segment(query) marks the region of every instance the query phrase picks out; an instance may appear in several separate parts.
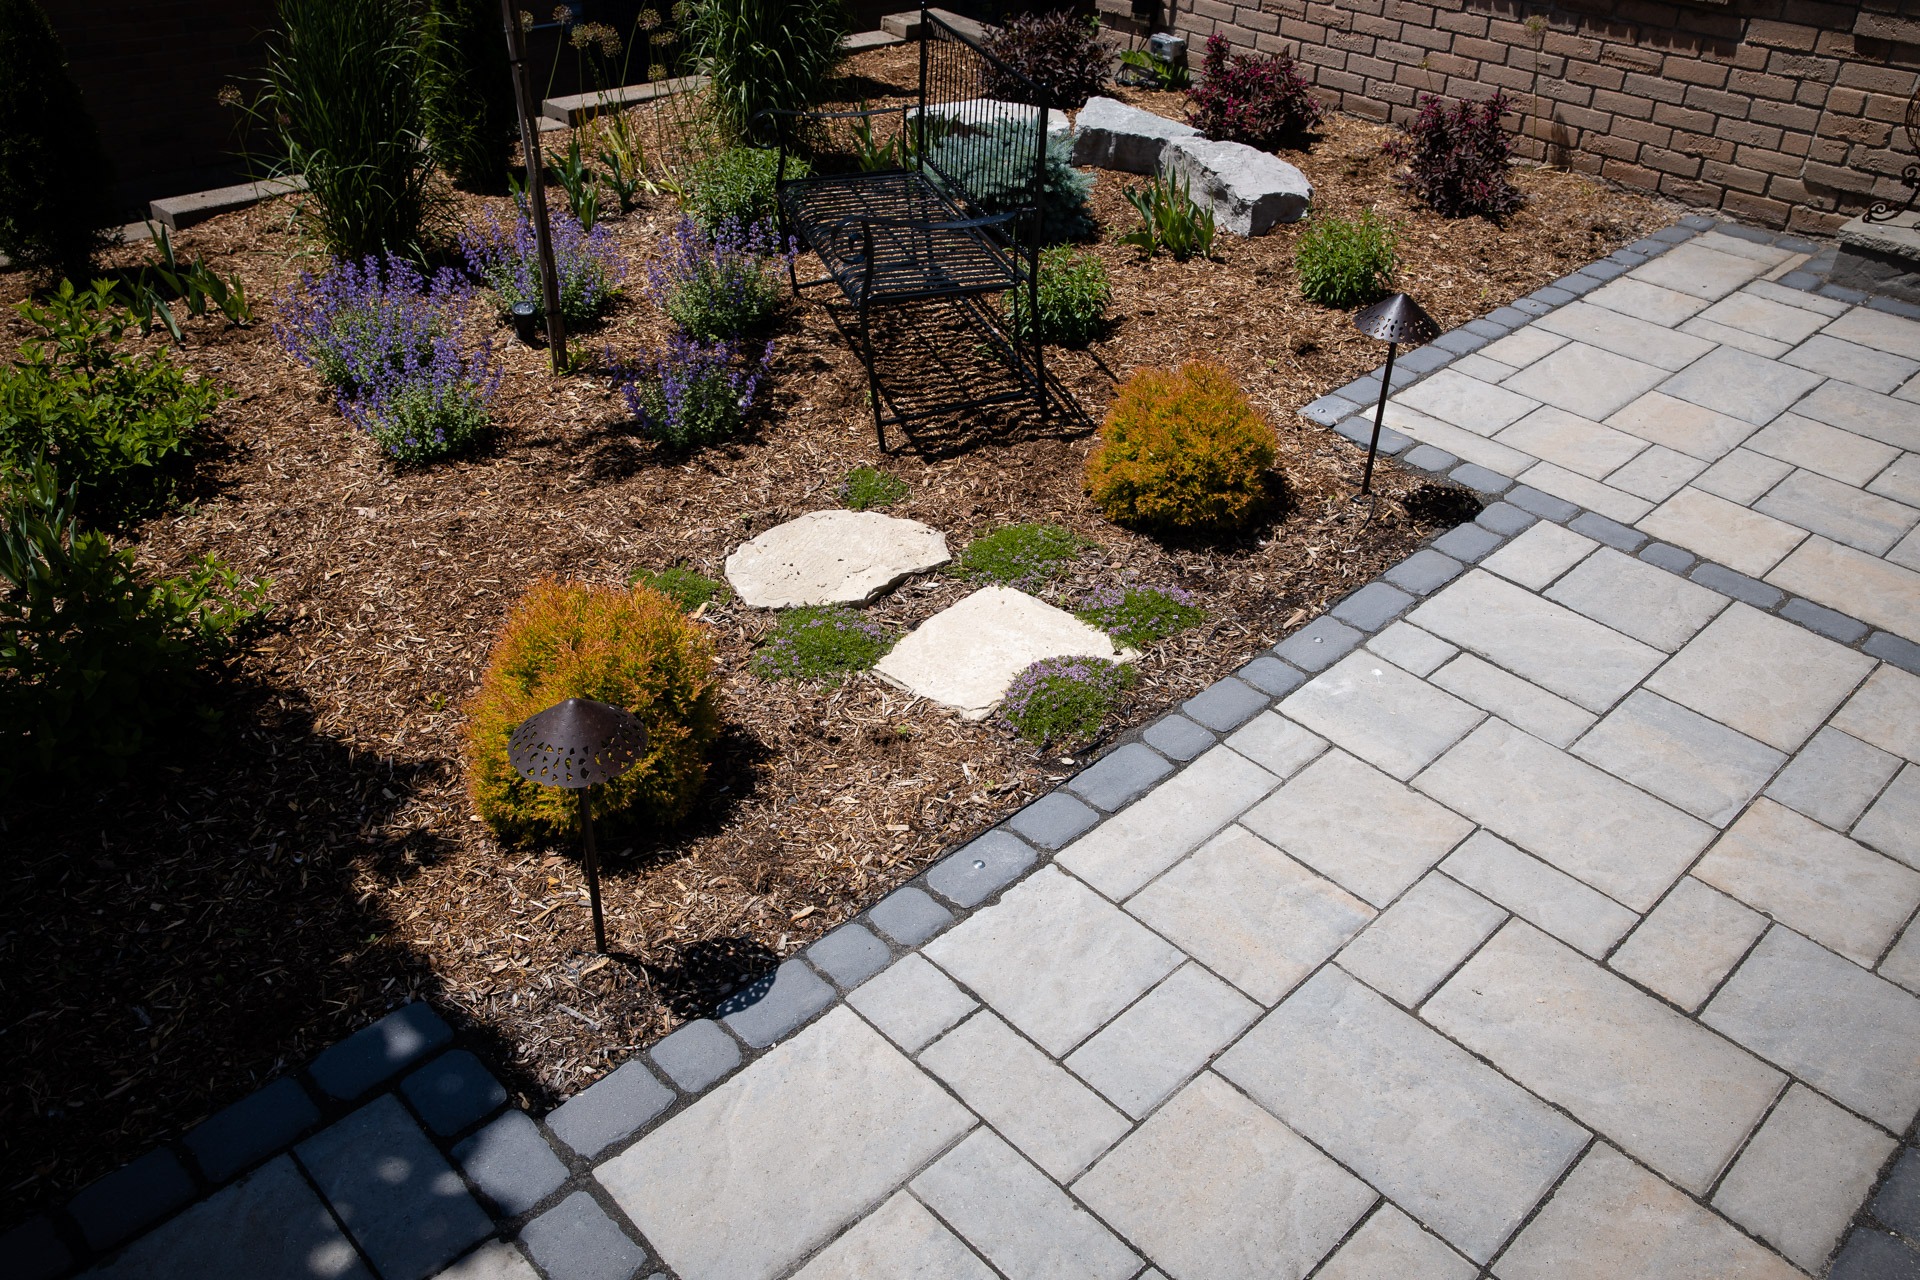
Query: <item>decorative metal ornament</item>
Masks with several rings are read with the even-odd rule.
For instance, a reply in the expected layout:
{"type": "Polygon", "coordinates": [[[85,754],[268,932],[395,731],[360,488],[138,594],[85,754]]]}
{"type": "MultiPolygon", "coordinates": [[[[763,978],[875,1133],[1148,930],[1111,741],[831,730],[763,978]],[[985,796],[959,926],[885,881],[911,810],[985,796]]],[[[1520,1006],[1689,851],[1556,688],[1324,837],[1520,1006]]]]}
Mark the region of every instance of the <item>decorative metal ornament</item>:
{"type": "Polygon", "coordinates": [[[527,719],[509,736],[508,759],[518,773],[531,782],[577,791],[584,855],[597,951],[607,952],[597,868],[597,854],[590,809],[590,789],[595,785],[623,775],[647,750],[648,737],[644,726],[633,714],[619,707],[589,699],[570,698],[527,719]]]}
{"type": "MultiPolygon", "coordinates": [[[[1900,180],[1910,189],[1906,201],[1897,207],[1891,200],[1875,200],[1863,216],[1863,221],[1870,223],[1890,221],[1896,217],[1914,210],[1916,203],[1920,203],[1920,159],[1903,167],[1900,180]]],[[[1905,113],[1903,126],[1910,145],[1916,155],[1920,157],[1920,87],[1916,89],[1905,113]]]]}
{"type": "Polygon", "coordinates": [[[1396,293],[1364,309],[1355,316],[1355,327],[1367,336],[1389,343],[1387,358],[1381,374],[1381,388],[1360,494],[1370,494],[1370,487],[1397,348],[1402,343],[1420,345],[1430,341],[1440,333],[1439,326],[1412,298],[1403,293],[1396,293]]]}

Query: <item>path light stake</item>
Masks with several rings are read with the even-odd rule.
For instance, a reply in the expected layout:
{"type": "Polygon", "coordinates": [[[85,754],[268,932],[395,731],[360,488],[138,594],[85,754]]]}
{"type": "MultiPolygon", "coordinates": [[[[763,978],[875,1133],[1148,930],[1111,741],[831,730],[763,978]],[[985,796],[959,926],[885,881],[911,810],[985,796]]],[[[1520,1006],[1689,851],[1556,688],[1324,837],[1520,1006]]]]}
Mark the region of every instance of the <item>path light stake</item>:
{"type": "Polygon", "coordinates": [[[645,728],[635,716],[622,708],[587,699],[570,698],[522,722],[509,737],[508,758],[517,772],[528,781],[577,791],[583,838],[583,864],[587,876],[597,952],[607,952],[598,879],[597,856],[590,810],[590,795],[593,785],[617,778],[647,751],[648,739],[645,728]]]}
{"type": "Polygon", "coordinates": [[[513,79],[520,132],[527,173],[527,195],[541,273],[542,296],[553,370],[563,374],[567,368],[564,324],[560,312],[559,291],[544,189],[544,160],[539,145],[521,29],[513,0],[501,0],[501,9],[513,79]]]}
{"type": "Polygon", "coordinates": [[[1404,293],[1396,293],[1356,314],[1355,325],[1362,333],[1390,344],[1381,377],[1382,384],[1360,495],[1370,494],[1370,487],[1397,348],[1400,343],[1419,345],[1430,341],[1440,333],[1439,327],[1416,302],[1404,293]]]}

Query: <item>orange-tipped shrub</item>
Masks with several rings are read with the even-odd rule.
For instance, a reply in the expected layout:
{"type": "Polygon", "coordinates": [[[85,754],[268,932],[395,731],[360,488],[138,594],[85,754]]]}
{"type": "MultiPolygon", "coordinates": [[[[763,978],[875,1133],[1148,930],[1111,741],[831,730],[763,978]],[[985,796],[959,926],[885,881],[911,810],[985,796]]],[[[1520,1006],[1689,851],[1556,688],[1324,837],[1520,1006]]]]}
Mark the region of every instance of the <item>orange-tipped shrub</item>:
{"type": "Polygon", "coordinates": [[[1276,452],[1274,433],[1224,366],[1205,361],[1190,361],[1176,371],[1142,369],[1120,388],[1103,425],[1100,444],[1087,461],[1086,488],[1107,517],[1123,525],[1174,532],[1224,532],[1243,527],[1257,515],[1268,498],[1276,452]]]}
{"type": "Polygon", "coordinates": [[[570,837],[577,832],[577,799],[571,791],[529,783],[514,771],[506,753],[510,734],[525,718],[569,697],[591,698],[627,708],[639,717],[648,732],[649,750],[621,778],[595,787],[592,809],[597,823],[606,818],[608,833],[659,829],[685,817],[705,779],[707,750],[718,735],[713,647],[704,629],[688,620],[671,600],[648,587],[612,588],[544,579],[536,583],[512,612],[495,645],[480,688],[468,707],[465,780],[478,814],[504,839],[570,837]]]}

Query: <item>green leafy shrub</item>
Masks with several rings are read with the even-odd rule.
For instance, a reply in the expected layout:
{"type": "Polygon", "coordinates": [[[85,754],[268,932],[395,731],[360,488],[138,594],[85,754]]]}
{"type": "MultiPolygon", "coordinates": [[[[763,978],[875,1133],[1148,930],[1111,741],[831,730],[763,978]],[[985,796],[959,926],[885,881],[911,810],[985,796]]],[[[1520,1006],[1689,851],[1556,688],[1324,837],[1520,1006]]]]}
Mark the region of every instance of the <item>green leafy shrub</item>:
{"type": "Polygon", "coordinates": [[[966,576],[1027,590],[1063,574],[1082,552],[1093,545],[1088,539],[1063,527],[1043,524],[1007,525],[972,540],[962,552],[957,568],[966,576]]]}
{"type": "Polygon", "coordinates": [[[1098,20],[1065,11],[1014,16],[984,40],[984,50],[1039,89],[1039,102],[1022,82],[990,65],[983,69],[982,96],[1004,101],[1032,102],[1043,107],[1077,109],[1109,85],[1112,56],[1100,38],[1098,20]]]}
{"type": "Polygon", "coordinates": [[[90,279],[95,252],[105,244],[104,230],[112,221],[111,172],[93,122],[70,75],[58,39],[36,0],[0,0],[0,250],[17,265],[74,279],[90,279]]]}
{"type": "Polygon", "coordinates": [[[842,481],[839,492],[842,503],[848,509],[858,511],[890,507],[909,494],[909,485],[889,473],[868,467],[859,467],[850,471],[842,481]]]}
{"type": "Polygon", "coordinates": [[[357,259],[373,254],[421,257],[445,207],[433,188],[434,156],[425,142],[427,113],[418,20],[406,0],[279,0],[280,30],[269,37],[264,90],[255,112],[277,130],[284,156],[282,171],[304,175],[308,186],[302,212],[314,233],[335,257],[357,259]]]}
{"type": "Polygon", "coordinates": [[[266,609],[266,585],[243,582],[231,569],[209,556],[187,576],[151,579],[136,567],[133,549],[116,549],[105,534],[78,526],[74,485],[63,491],[52,467],[36,460],[0,475],[0,791],[41,775],[71,787],[76,764],[119,772],[165,728],[168,740],[183,721],[207,723],[218,717],[205,698],[208,678],[238,650],[266,609]]]}
{"type": "Polygon", "coordinates": [[[42,332],[21,346],[18,359],[0,373],[0,465],[42,456],[55,466],[64,483],[78,485],[83,510],[94,520],[115,524],[151,513],[171,500],[205,434],[210,415],[227,393],[214,382],[191,379],[165,350],[134,355],[118,346],[133,317],[115,304],[113,286],[103,281],[82,292],[66,281],[41,306],[25,301],[15,308],[42,332]]]}
{"type": "Polygon", "coordinates": [[[517,136],[517,112],[498,5],[487,0],[429,0],[422,29],[424,107],[426,131],[437,163],[459,186],[478,192],[500,195],[506,191],[512,145],[517,136]]]}
{"type": "Polygon", "coordinates": [[[629,577],[629,585],[646,587],[663,595],[674,602],[684,613],[692,614],[708,603],[727,598],[729,593],[724,583],[681,566],[676,566],[659,570],[637,569],[629,577]]]}
{"type": "Polygon", "coordinates": [[[754,656],[752,669],[763,677],[775,679],[838,680],[851,673],[869,669],[890,650],[898,637],[881,625],[844,606],[808,606],[784,610],[754,656]]]}
{"type": "MultiPolygon", "coordinates": [[[[1041,253],[1038,286],[1039,340],[1071,347],[1083,346],[1104,334],[1113,290],[1106,269],[1098,256],[1061,245],[1048,248],[1041,253]]],[[[1014,331],[1023,341],[1032,339],[1027,289],[1012,290],[1010,309],[1014,331]]]]}
{"type": "Polygon", "coordinates": [[[1276,450],[1274,434],[1224,366],[1193,360],[1176,371],[1140,369],[1120,388],[1103,425],[1100,443],[1087,462],[1087,488],[1098,507],[1116,523],[1171,532],[1219,533],[1243,527],[1258,515],[1268,498],[1276,450]]]}
{"type": "Polygon", "coordinates": [[[1122,665],[1092,657],[1060,657],[1037,661],[1014,680],[1001,706],[1001,716],[1036,747],[1054,743],[1079,743],[1093,738],[1131,679],[1131,672],[1122,665]]]}
{"type": "Polygon", "coordinates": [[[840,0],[694,0],[686,25],[689,51],[711,79],[710,99],[722,126],[737,138],[746,136],[756,114],[763,110],[801,110],[818,102],[839,58],[839,41],[849,32],[849,18],[840,0]]]}
{"type": "Polygon", "coordinates": [[[1179,588],[1144,588],[1105,582],[1091,591],[1076,611],[1077,617],[1106,632],[1123,646],[1141,649],[1197,624],[1205,617],[1205,611],[1193,603],[1190,595],[1179,588]]]}
{"type": "Polygon", "coordinates": [[[626,590],[546,579],[537,582],[510,614],[494,646],[479,689],[468,706],[465,745],[466,786],[478,814],[505,840],[569,838],[578,830],[575,793],[526,781],[513,769],[506,752],[511,733],[524,719],[572,696],[602,701],[631,710],[647,729],[648,749],[626,774],[592,789],[595,823],[606,820],[609,833],[653,833],[687,816],[705,780],[708,752],[719,734],[718,685],[710,637],[666,596],[642,586],[626,590]]]}
{"type": "Polygon", "coordinates": [[[1177,261],[1185,261],[1193,257],[1212,258],[1217,233],[1215,216],[1211,208],[1201,206],[1191,198],[1189,181],[1182,179],[1177,184],[1164,175],[1156,174],[1145,188],[1130,187],[1125,195],[1140,217],[1141,225],[1119,237],[1119,242],[1137,247],[1152,257],[1164,249],[1177,261]]]}
{"type": "Polygon", "coordinates": [[[1397,235],[1393,227],[1366,210],[1353,220],[1332,216],[1311,218],[1296,247],[1296,267],[1302,294],[1311,301],[1332,307],[1349,308],[1370,302],[1390,291],[1397,271],[1397,235]]]}
{"type": "MultiPolygon", "coordinates": [[[[686,178],[685,208],[701,228],[712,234],[728,224],[744,228],[757,223],[772,225],[778,218],[775,196],[779,159],[777,151],[737,145],[718,152],[693,166],[686,178]]],[[[804,159],[788,155],[785,174],[790,178],[806,177],[811,171],[804,159]]]]}
{"type": "Polygon", "coordinates": [[[1096,230],[1088,202],[1095,182],[1094,175],[1076,170],[1071,163],[1071,145],[1064,133],[1048,136],[1039,190],[1033,190],[1031,129],[1015,123],[1004,123],[965,133],[952,132],[932,142],[927,148],[928,160],[955,181],[987,214],[998,213],[1038,205],[1041,243],[1048,244],[1085,239],[1096,230]]]}

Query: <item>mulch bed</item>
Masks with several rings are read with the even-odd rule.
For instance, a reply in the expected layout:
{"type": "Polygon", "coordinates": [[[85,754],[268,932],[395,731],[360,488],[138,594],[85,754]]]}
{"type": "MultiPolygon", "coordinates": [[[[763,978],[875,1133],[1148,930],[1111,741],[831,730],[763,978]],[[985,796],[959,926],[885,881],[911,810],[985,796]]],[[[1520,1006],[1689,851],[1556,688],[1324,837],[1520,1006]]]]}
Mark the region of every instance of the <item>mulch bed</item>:
{"type": "MultiPolygon", "coordinates": [[[[1084,417],[1049,423],[962,418],[878,454],[860,366],[817,302],[795,306],[779,339],[776,409],[752,437],[684,458],[664,457],[633,431],[605,376],[551,377],[542,353],[509,343],[497,438],[476,457],[398,473],[350,428],[270,333],[271,295],[315,262],[282,201],[218,218],[178,236],[178,246],[244,278],[262,313],[249,330],[196,325],[182,358],[233,387],[199,502],[137,531],[143,563],[170,572],[209,552],[272,582],[273,627],[240,668],[214,739],[185,734],[134,777],[91,796],[81,780],[50,804],[5,817],[6,893],[0,916],[1,1221],[62,1197],[404,1000],[423,997],[487,1042],[522,1106],[548,1107],[852,915],[937,857],[1052,787],[1105,745],[1269,646],[1408,552],[1425,533],[1398,502],[1419,482],[1389,463],[1375,477],[1384,501],[1356,507],[1360,453],[1292,410],[1377,364],[1383,351],[1335,313],[1300,300],[1290,270],[1295,227],[1252,242],[1225,238],[1221,261],[1177,264],[1105,242],[1093,246],[1114,276],[1117,323],[1091,350],[1049,356],[1084,417]],[[809,510],[835,505],[838,479],[861,464],[885,467],[912,487],[893,513],[940,527],[954,544],[1008,521],[1054,521],[1099,544],[1047,597],[1063,603],[1115,576],[1184,587],[1209,611],[1206,624],[1155,647],[1103,738],[1075,755],[1039,754],[995,723],[968,723],[867,676],[829,687],[768,683],[746,667],[769,616],[732,604],[705,611],[722,663],[725,734],[694,822],[606,859],[611,958],[595,957],[573,850],[501,847],[470,812],[458,763],[459,728],[495,631],[524,586],[543,573],[618,583],[634,568],[687,564],[713,576],[740,540],[809,510]],[[1082,467],[1117,378],[1202,354],[1226,362],[1278,428],[1290,509],[1232,545],[1168,544],[1106,524],[1081,492],[1082,467]]],[[[1519,172],[1530,203],[1504,225],[1444,221],[1416,207],[1392,184],[1379,126],[1337,117],[1308,153],[1287,155],[1316,183],[1318,210],[1374,209],[1401,222],[1405,287],[1446,327],[1467,320],[1673,220],[1672,210],[1564,172],[1519,172]]],[[[972,585],[935,574],[873,605],[872,615],[904,630],[964,596],[972,585]]],[[[665,331],[633,287],[583,345],[632,355],[665,331]]],[[[879,50],[854,59],[859,98],[911,83],[912,51],[879,50]]],[[[636,266],[675,213],[664,199],[615,224],[636,266]]],[[[1092,202],[1106,237],[1132,224],[1123,175],[1101,173],[1092,202]]],[[[1179,96],[1121,92],[1177,117],[1179,96]]],[[[16,273],[0,278],[0,302],[26,295],[16,273]]],[[[9,315],[9,348],[28,331],[9,315]]]]}

